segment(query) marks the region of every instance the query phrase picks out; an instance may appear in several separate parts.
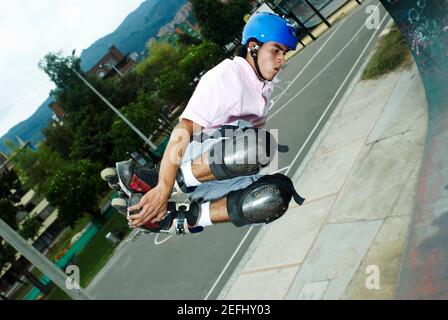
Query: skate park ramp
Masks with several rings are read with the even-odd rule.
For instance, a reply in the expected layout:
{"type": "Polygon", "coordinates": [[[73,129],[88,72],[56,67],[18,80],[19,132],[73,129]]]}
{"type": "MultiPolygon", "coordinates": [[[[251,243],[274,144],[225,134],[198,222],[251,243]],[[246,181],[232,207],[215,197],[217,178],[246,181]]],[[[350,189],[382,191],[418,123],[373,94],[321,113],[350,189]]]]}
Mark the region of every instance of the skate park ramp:
{"type": "Polygon", "coordinates": [[[448,226],[448,93],[446,81],[448,77],[448,0],[433,1],[427,0],[380,0],[383,5],[395,21],[409,46],[419,69],[424,86],[428,102],[428,130],[425,145],[423,161],[420,169],[413,222],[409,234],[407,249],[403,255],[402,267],[397,292],[397,299],[448,299],[448,226]]]}

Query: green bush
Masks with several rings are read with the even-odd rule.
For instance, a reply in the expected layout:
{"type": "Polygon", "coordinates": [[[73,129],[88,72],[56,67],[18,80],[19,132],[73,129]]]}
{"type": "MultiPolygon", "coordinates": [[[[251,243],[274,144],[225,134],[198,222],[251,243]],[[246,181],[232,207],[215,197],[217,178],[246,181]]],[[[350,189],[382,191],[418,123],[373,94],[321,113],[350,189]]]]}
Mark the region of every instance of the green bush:
{"type": "Polygon", "coordinates": [[[362,79],[365,80],[376,79],[397,69],[405,63],[410,61],[411,57],[410,51],[406,43],[397,26],[394,26],[387,35],[382,38],[379,43],[376,51],[363,73],[362,79]]]}

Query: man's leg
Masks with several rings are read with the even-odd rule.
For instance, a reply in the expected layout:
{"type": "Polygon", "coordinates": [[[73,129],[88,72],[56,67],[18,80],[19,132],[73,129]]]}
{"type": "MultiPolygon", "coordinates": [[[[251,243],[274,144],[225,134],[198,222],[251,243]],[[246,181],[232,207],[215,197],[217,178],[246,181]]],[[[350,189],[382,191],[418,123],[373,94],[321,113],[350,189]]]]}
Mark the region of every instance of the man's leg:
{"type": "MultiPolygon", "coordinates": [[[[217,223],[230,221],[239,226],[255,223],[270,222],[281,216],[286,210],[293,195],[297,202],[304,201],[295,191],[289,178],[282,175],[264,176],[258,182],[252,178],[262,166],[268,164],[275,152],[277,145],[272,136],[265,130],[252,128],[244,131],[239,130],[232,136],[215,144],[209,149],[181,166],[180,174],[186,186],[198,186],[203,184],[207,192],[202,195],[203,199],[218,199],[201,203],[194,213],[195,218],[190,217],[190,226],[193,219],[194,225],[205,227],[217,223]],[[218,188],[224,196],[209,197],[219,182],[218,188]],[[229,179],[239,180],[236,187],[234,182],[229,185],[223,181],[210,182],[217,180],[231,181],[229,179]]],[[[192,195],[195,199],[196,191],[192,195]]]]}
{"type": "Polygon", "coordinates": [[[239,227],[246,225],[260,223],[269,223],[281,217],[286,211],[292,197],[300,206],[304,200],[297,194],[291,181],[287,176],[280,174],[264,176],[257,181],[242,189],[232,191],[222,198],[201,204],[197,213],[197,221],[194,225],[205,227],[216,223],[227,222],[231,221],[235,225],[239,227]]]}
{"type": "Polygon", "coordinates": [[[178,180],[187,187],[197,186],[204,182],[216,180],[225,180],[243,176],[248,176],[256,174],[262,167],[268,165],[275,154],[277,143],[271,134],[267,131],[263,129],[248,128],[244,130],[236,130],[234,134],[226,139],[219,141],[206,151],[189,161],[184,162],[181,166],[179,171],[178,180]]]}
{"type": "Polygon", "coordinates": [[[210,214],[210,219],[213,224],[218,223],[227,222],[231,221],[227,210],[227,197],[223,197],[220,199],[211,201],[209,206],[210,214]]]}

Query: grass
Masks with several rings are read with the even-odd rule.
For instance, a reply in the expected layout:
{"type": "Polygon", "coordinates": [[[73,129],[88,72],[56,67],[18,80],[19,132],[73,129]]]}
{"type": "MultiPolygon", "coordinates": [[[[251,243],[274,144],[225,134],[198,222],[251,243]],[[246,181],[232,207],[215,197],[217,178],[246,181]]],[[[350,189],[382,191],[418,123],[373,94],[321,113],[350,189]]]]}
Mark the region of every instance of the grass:
{"type": "Polygon", "coordinates": [[[71,297],[64,292],[63,290],[56,286],[54,286],[54,287],[47,296],[46,298],[45,296],[45,300],[71,300],[71,297]]]}
{"type": "Polygon", "coordinates": [[[384,75],[396,70],[401,67],[405,67],[411,64],[411,54],[409,49],[397,26],[395,24],[391,29],[389,33],[382,37],[378,44],[377,49],[363,73],[362,80],[366,80],[377,79],[384,75]]]}
{"type": "Polygon", "coordinates": [[[69,247],[72,237],[83,230],[91,221],[91,216],[86,215],[79,219],[75,224],[73,228],[66,228],[58,240],[56,244],[54,244],[52,248],[45,255],[51,260],[55,261],[58,256],[63,252],[63,250],[69,247]]]}
{"type": "Polygon", "coordinates": [[[112,254],[115,248],[105,237],[108,232],[120,233],[124,239],[132,230],[128,227],[126,219],[120,213],[115,213],[98,232],[94,237],[86,248],[74,259],[73,264],[79,267],[81,278],[81,287],[86,288],[91,281],[104,266],[107,262],[112,254]]]}

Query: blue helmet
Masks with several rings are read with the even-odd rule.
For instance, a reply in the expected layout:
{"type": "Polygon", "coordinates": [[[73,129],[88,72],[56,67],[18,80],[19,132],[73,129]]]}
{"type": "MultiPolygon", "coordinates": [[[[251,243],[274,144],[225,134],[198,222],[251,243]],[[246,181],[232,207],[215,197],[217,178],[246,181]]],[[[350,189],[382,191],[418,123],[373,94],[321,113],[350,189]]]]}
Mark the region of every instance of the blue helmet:
{"type": "Polygon", "coordinates": [[[292,25],[288,21],[273,13],[262,12],[252,15],[244,28],[242,38],[242,44],[247,45],[249,39],[254,38],[261,42],[274,41],[284,45],[293,50],[295,50],[298,42],[296,32],[292,25]]]}

